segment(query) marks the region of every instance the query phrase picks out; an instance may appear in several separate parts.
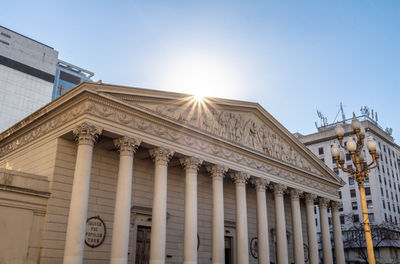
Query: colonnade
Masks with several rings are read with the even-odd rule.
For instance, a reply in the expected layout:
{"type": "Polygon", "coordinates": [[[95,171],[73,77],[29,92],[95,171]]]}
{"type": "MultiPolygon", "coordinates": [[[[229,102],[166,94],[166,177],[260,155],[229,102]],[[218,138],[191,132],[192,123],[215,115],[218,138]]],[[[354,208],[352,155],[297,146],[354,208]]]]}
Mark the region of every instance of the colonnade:
{"type": "MultiPolygon", "coordinates": [[[[255,178],[250,181],[256,186],[257,213],[258,263],[270,263],[266,197],[266,188],[270,187],[274,193],[276,225],[277,264],[287,264],[289,260],[287,235],[285,223],[284,194],[289,194],[291,201],[294,251],[294,257],[295,263],[304,263],[302,223],[300,209],[300,198],[304,197],[306,204],[308,241],[310,264],[319,264],[317,236],[314,209],[315,201],[319,203],[324,264],[333,263],[327,212],[328,200],[309,193],[303,194],[301,190],[289,188],[279,183],[272,183],[265,179],[255,178]]],[[[71,264],[82,263],[83,259],[85,227],[86,225],[93,146],[101,130],[90,124],[84,123],[73,131],[77,137],[78,147],[64,253],[64,264],[71,264]]],[[[111,264],[127,264],[131,202],[132,174],[132,164],[135,153],[141,142],[138,138],[122,137],[113,141],[115,145],[119,150],[120,157],[111,250],[111,264]]],[[[159,147],[148,150],[155,163],[151,238],[150,247],[150,264],[156,264],[165,263],[167,200],[167,174],[168,162],[174,154],[174,150],[159,147]]],[[[185,171],[184,243],[183,263],[188,264],[197,263],[197,178],[198,170],[203,161],[195,157],[184,157],[179,160],[185,171]]],[[[224,247],[224,220],[223,179],[229,168],[219,165],[211,165],[206,167],[212,178],[212,263],[225,264],[224,247]]],[[[246,194],[246,185],[249,181],[250,175],[244,172],[236,171],[229,174],[235,184],[236,202],[236,263],[241,264],[249,264],[249,249],[246,194]]],[[[332,202],[332,213],[336,263],[344,263],[344,256],[338,207],[337,202],[332,202]]]]}

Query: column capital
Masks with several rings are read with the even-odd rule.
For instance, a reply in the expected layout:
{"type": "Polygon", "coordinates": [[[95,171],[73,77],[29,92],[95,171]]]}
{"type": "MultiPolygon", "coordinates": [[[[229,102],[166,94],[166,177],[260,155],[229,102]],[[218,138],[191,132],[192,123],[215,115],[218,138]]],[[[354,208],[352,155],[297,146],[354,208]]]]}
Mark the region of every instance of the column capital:
{"type": "Polygon", "coordinates": [[[78,144],[90,145],[93,146],[96,141],[98,137],[102,132],[102,128],[98,128],[100,127],[94,125],[87,122],[84,122],[79,125],[72,130],[74,131],[72,131],[76,138],[76,141],[78,141],[78,144]]]}
{"type": "Polygon", "coordinates": [[[133,156],[136,152],[138,148],[141,143],[141,139],[133,138],[125,136],[124,137],[118,138],[113,140],[115,146],[119,151],[121,156],[133,156]]]}
{"type": "Polygon", "coordinates": [[[225,174],[228,170],[228,167],[220,165],[211,165],[213,166],[208,166],[206,167],[207,171],[211,174],[212,178],[215,179],[222,180],[224,178],[225,174]]]}
{"type": "Polygon", "coordinates": [[[203,160],[200,159],[195,157],[184,157],[179,160],[181,164],[187,172],[192,170],[197,172],[203,161],[203,160]]]}
{"type": "Polygon", "coordinates": [[[317,195],[309,193],[308,193],[304,194],[304,195],[306,202],[306,204],[311,205],[309,204],[314,205],[316,198],[317,200],[317,195]]]}
{"type": "Polygon", "coordinates": [[[275,195],[283,196],[285,189],[286,191],[287,186],[282,184],[276,183],[275,182],[272,186],[272,187],[274,191],[275,195]]]}
{"type": "Polygon", "coordinates": [[[330,205],[331,204],[332,211],[338,211],[340,206],[342,205],[342,202],[336,201],[331,201],[330,205]]]}
{"type": "Polygon", "coordinates": [[[256,186],[256,190],[258,191],[262,191],[265,192],[265,188],[270,184],[270,181],[266,179],[262,178],[254,178],[250,181],[256,186]]]}
{"type": "Polygon", "coordinates": [[[149,152],[152,158],[156,164],[162,165],[166,166],[172,157],[174,155],[175,151],[165,148],[161,147],[157,147],[157,148],[150,149],[149,152]]]}
{"type": "Polygon", "coordinates": [[[319,207],[324,209],[324,208],[326,209],[328,205],[330,200],[326,198],[322,197],[319,197],[318,200],[319,207]]]}
{"type": "Polygon", "coordinates": [[[238,171],[236,171],[230,174],[231,178],[234,182],[236,184],[241,184],[245,185],[250,177],[251,176],[247,173],[238,171]]]}
{"type": "Polygon", "coordinates": [[[301,194],[302,196],[303,192],[304,191],[297,189],[292,189],[291,188],[290,193],[291,200],[299,200],[301,194]]]}

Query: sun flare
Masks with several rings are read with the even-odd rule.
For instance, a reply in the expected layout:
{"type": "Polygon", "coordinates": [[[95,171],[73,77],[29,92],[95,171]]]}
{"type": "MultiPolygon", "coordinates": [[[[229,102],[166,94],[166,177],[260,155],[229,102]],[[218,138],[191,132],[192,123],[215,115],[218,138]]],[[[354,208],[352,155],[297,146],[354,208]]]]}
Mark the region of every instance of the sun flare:
{"type": "Polygon", "coordinates": [[[176,58],[169,66],[166,72],[166,79],[165,84],[170,88],[177,91],[193,95],[196,100],[200,100],[205,97],[220,97],[229,98],[235,97],[238,85],[237,76],[223,60],[218,60],[217,58],[197,55],[199,56],[184,56],[181,58],[176,58]]]}

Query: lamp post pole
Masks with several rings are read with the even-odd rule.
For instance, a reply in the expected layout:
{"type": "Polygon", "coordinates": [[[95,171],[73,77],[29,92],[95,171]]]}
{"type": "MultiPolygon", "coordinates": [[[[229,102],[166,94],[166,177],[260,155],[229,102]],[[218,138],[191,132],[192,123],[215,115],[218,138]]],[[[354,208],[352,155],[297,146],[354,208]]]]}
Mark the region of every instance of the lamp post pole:
{"type": "Polygon", "coordinates": [[[362,210],[364,230],[369,264],[375,264],[375,259],[374,254],[373,243],[369,221],[367,205],[365,195],[364,183],[368,178],[368,172],[373,169],[379,166],[379,150],[377,147],[375,142],[372,137],[368,137],[367,143],[367,147],[372,158],[372,162],[368,165],[365,161],[366,159],[363,148],[364,148],[365,130],[354,115],[351,125],[356,136],[356,141],[350,136],[345,146],[343,143],[344,130],[338,123],[335,129],[339,142],[339,146],[343,149],[341,150],[339,150],[338,144],[334,143],[331,150],[332,156],[336,163],[337,167],[350,174],[350,177],[357,182],[360,194],[362,210]],[[345,157],[344,150],[347,150],[350,155],[355,168],[353,169],[344,167],[345,157]]]}

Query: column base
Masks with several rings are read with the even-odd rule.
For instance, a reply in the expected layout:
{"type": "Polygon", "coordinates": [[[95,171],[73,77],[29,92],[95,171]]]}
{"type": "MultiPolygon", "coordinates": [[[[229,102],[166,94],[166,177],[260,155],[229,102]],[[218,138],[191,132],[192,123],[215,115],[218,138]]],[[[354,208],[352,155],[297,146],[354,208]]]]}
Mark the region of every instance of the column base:
{"type": "Polygon", "coordinates": [[[184,261],[183,264],[197,264],[197,261],[184,261]]]}
{"type": "Polygon", "coordinates": [[[113,264],[126,264],[128,261],[128,259],[126,258],[111,258],[110,263],[113,264]]]}
{"type": "Polygon", "coordinates": [[[165,260],[161,259],[161,260],[154,259],[150,259],[149,262],[149,264],[165,264],[165,260]]]}
{"type": "Polygon", "coordinates": [[[81,256],[64,256],[63,261],[64,264],[81,264],[83,261],[83,257],[81,256]]]}

